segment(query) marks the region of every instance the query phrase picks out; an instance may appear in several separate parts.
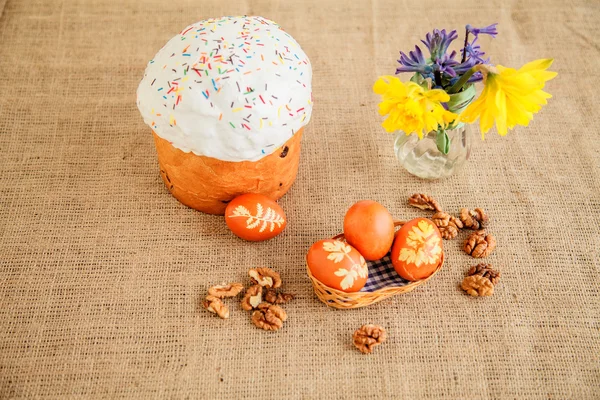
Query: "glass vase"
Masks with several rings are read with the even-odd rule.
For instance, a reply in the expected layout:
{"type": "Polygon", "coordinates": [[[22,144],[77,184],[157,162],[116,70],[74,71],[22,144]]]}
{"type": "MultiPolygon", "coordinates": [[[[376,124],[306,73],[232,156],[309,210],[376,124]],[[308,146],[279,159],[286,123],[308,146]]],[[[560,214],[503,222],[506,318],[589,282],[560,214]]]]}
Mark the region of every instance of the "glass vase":
{"type": "Polygon", "coordinates": [[[426,135],[420,140],[416,134],[407,135],[401,131],[397,133],[394,144],[395,153],[402,166],[409,172],[414,175],[424,179],[439,179],[448,177],[461,169],[470,156],[472,143],[472,125],[461,124],[454,129],[446,130],[449,141],[449,150],[447,154],[442,153],[438,148],[436,140],[437,138],[437,132],[433,131],[426,135]]]}

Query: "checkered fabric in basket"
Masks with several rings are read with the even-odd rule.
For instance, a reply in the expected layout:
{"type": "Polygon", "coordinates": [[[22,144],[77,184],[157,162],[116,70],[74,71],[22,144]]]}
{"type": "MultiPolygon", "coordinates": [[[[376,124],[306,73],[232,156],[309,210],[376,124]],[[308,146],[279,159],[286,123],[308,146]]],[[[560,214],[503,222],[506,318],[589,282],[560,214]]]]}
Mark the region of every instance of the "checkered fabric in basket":
{"type": "Polygon", "coordinates": [[[375,261],[368,261],[367,263],[369,271],[368,279],[361,292],[371,292],[388,287],[399,287],[407,285],[410,282],[400,277],[393,267],[390,256],[390,252],[387,255],[380,259],[375,261]]]}

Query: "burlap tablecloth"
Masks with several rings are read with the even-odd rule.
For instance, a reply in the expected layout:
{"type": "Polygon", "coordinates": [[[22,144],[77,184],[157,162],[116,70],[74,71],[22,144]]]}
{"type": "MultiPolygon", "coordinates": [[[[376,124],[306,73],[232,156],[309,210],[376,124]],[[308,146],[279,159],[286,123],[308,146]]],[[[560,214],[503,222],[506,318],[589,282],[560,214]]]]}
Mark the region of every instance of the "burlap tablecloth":
{"type": "Polygon", "coordinates": [[[468,1],[461,4],[436,1],[270,1],[7,0],[0,18],[0,398],[107,398],[598,398],[600,391],[600,214],[600,159],[598,78],[600,9],[598,1],[468,1]],[[232,236],[221,217],[204,215],[178,204],[161,182],[149,127],[144,125],[135,104],[135,91],[147,62],[165,42],[187,24],[207,17],[234,14],[259,14],[277,21],[301,43],[314,65],[314,115],[304,137],[300,173],[294,188],[280,201],[290,220],[285,233],[270,242],[249,244],[232,236]],[[535,58],[554,57],[559,76],[547,86],[554,97],[528,129],[518,129],[503,139],[494,133],[477,144],[467,169],[446,181],[426,182],[404,173],[393,155],[392,138],[382,131],[371,86],[378,75],[393,73],[399,49],[407,50],[432,27],[461,27],[468,23],[483,25],[500,21],[498,39],[484,43],[494,61],[515,67],[535,58]],[[476,262],[461,251],[459,241],[446,242],[447,265],[432,281],[412,292],[364,309],[345,311],[330,309],[317,300],[305,273],[304,254],[312,242],[339,232],[345,210],[356,200],[368,198],[382,202],[399,218],[423,215],[405,204],[412,192],[432,193],[448,210],[477,206],[488,209],[499,246],[489,259],[503,274],[493,298],[473,299],[457,288],[467,268],[476,262]],[[248,267],[270,265],[282,273],[287,290],[298,295],[286,308],[290,317],[282,330],[273,334],[256,329],[242,310],[232,304],[230,320],[222,321],[198,306],[209,284],[245,280],[248,267]],[[368,357],[351,346],[351,333],[363,323],[378,323],[388,330],[389,340],[368,357]]]}

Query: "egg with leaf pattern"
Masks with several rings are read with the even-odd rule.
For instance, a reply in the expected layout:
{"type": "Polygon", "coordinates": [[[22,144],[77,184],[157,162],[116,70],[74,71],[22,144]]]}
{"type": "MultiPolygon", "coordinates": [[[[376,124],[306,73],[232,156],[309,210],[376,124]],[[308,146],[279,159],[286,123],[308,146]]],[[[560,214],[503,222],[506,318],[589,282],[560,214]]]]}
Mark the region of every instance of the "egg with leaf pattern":
{"type": "Polygon", "coordinates": [[[359,292],[364,286],[368,278],[368,268],[365,259],[354,247],[340,240],[332,239],[326,239],[317,242],[312,245],[307,254],[307,263],[311,273],[315,278],[325,285],[331,288],[346,292],[359,292]]]}
{"type": "Polygon", "coordinates": [[[225,212],[225,220],[228,227],[236,236],[249,241],[262,241],[270,239],[280,234],[286,226],[287,221],[283,209],[273,200],[261,194],[244,194],[233,199],[227,206],[225,212]]]}
{"type": "Polygon", "coordinates": [[[415,281],[427,278],[435,272],[442,260],[443,252],[442,237],[437,227],[431,220],[424,218],[416,218],[403,225],[401,229],[397,232],[391,252],[391,260],[395,270],[403,278],[410,281],[415,281]]]}

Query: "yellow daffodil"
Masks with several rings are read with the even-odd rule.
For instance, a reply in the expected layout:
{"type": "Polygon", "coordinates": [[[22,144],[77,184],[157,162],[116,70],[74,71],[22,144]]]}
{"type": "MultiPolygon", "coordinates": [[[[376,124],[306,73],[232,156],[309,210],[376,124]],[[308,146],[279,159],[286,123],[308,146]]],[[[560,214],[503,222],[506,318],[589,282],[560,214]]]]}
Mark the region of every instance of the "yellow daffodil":
{"type": "Polygon", "coordinates": [[[460,117],[461,122],[472,123],[479,117],[482,136],[490,130],[495,123],[499,134],[503,136],[507,134],[507,130],[513,128],[517,125],[527,126],[532,119],[534,114],[540,110],[542,105],[547,104],[547,99],[553,97],[542,90],[546,82],[557,76],[556,72],[545,71],[552,65],[553,59],[541,59],[526,64],[518,70],[497,65],[496,68],[483,65],[475,67],[483,73],[485,81],[485,86],[480,96],[466,108],[460,117]]]}
{"type": "Polygon", "coordinates": [[[445,127],[456,119],[457,115],[445,109],[441,104],[450,100],[449,96],[445,91],[438,89],[428,90],[414,82],[404,83],[394,76],[383,76],[376,81],[373,87],[374,92],[382,96],[382,101],[379,105],[379,113],[383,116],[388,115],[382,125],[387,132],[403,131],[407,134],[416,133],[421,138],[430,131],[437,130],[439,126],[445,127]]]}

